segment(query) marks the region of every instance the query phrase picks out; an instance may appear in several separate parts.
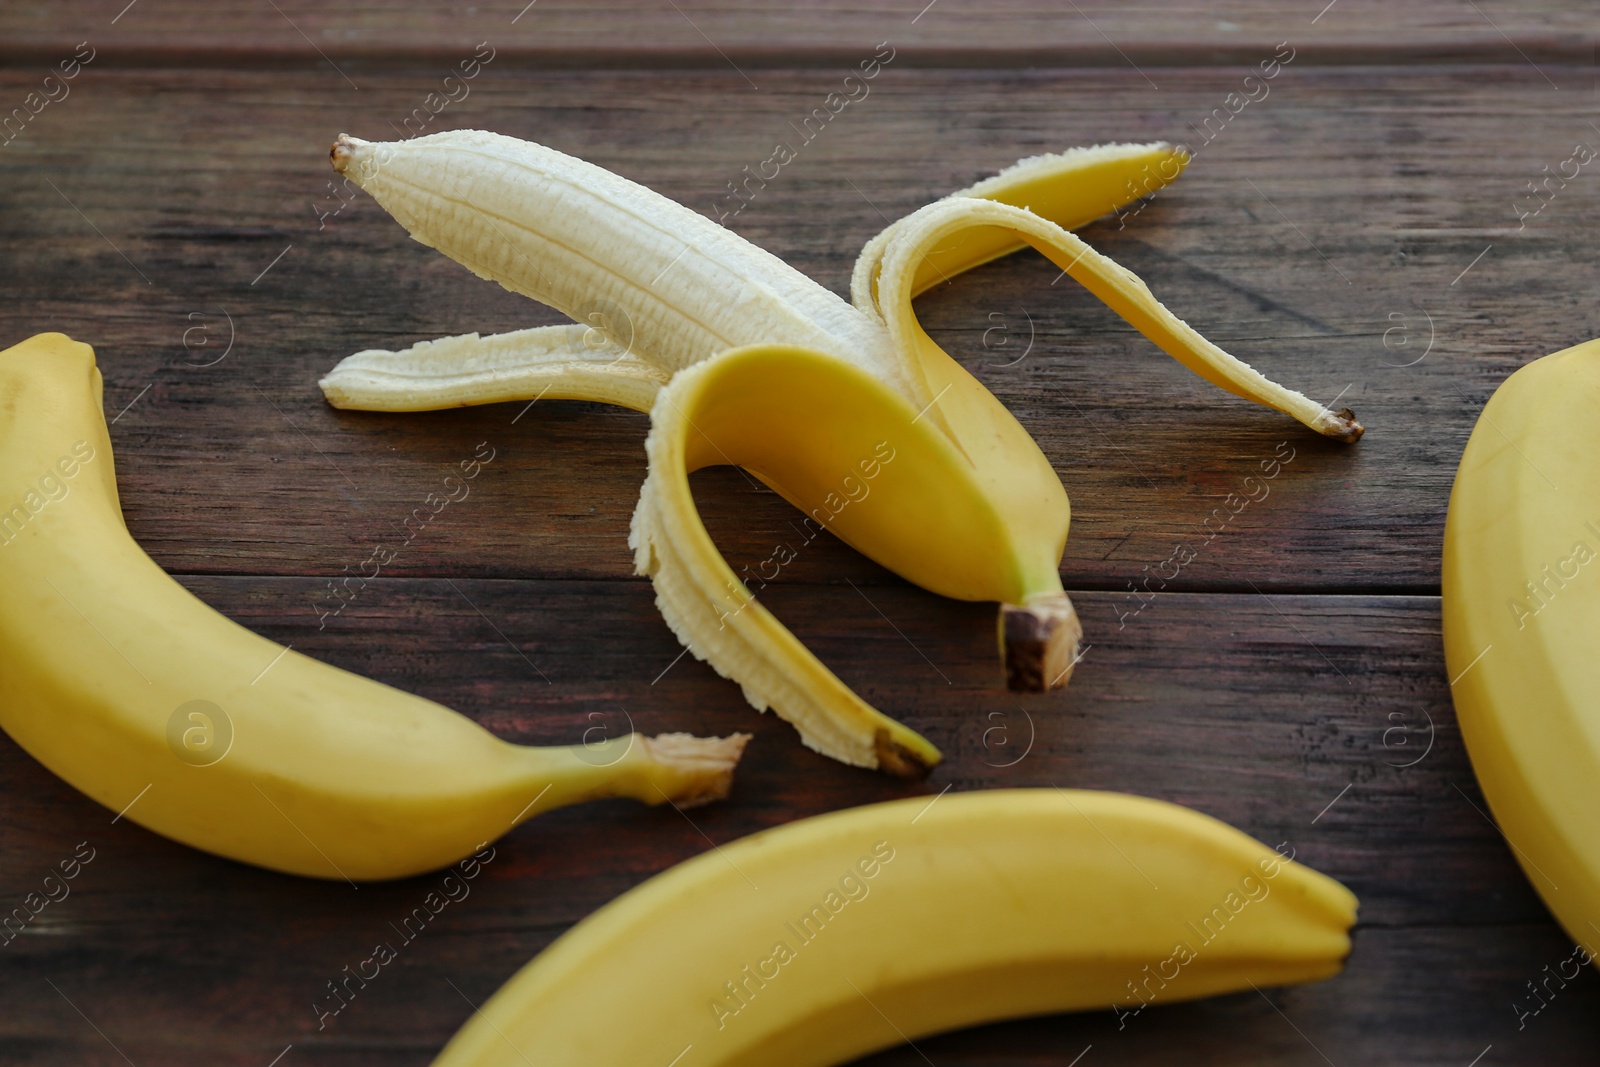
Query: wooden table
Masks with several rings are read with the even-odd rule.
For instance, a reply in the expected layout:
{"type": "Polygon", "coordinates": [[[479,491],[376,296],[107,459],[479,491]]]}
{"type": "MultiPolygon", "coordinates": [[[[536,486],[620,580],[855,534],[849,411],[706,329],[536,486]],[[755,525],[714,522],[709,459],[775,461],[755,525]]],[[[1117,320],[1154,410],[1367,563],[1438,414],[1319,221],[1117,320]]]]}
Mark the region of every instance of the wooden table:
{"type": "MultiPolygon", "coordinates": [[[[731,801],[684,815],[611,801],[545,815],[508,836],[472,893],[320,1032],[312,1000],[431,888],[432,878],[352,888],[253,870],[172,844],[93,804],[0,738],[0,903],[19,901],[84,840],[97,856],[62,901],[0,951],[0,1059],[9,1064],[424,1064],[502,981],[571,924],[645,877],[719,843],[802,816],[912,793],[1055,784],[1150,793],[1211,813],[1345,881],[1363,901],[1347,971],[1326,983],[1153,1009],[1120,1031],[1110,1012],[995,1025],[880,1054],[871,1064],[1594,1064],[1600,1041],[1600,984],[1586,974],[1518,1026],[1529,983],[1571,952],[1488,817],[1452,715],[1439,638],[1439,543],[1454,466],[1481,404],[1510,370],[1600,332],[1600,177],[1585,170],[1532,217],[1528,187],[1584,145],[1597,146],[1593,10],[1576,0],[1524,11],[1502,0],[1170,3],[713,4],[709,2],[402,4],[97,2],[8,5],[0,17],[0,113],[10,112],[59,61],[93,53],[69,86],[0,150],[0,344],[59,329],[96,346],[129,529],[160,564],[230,617],[300,651],[444,702],[518,742],[574,743],[591,724],[755,735],[731,801]],[[705,212],[883,41],[896,50],[883,74],[729,225],[841,293],[860,244],[890,220],[1025,155],[1106,140],[1184,140],[1199,148],[1188,175],[1132,218],[1083,231],[1204,333],[1280,381],[1360,414],[1368,436],[1347,448],[1202,384],[1030,251],[973,272],[919,300],[928,329],[996,392],[1040,442],[1072,495],[1076,519],[1062,568],[1092,646],[1066,692],[1022,697],[999,688],[990,607],[937,599],[824,538],[788,566],[766,601],[847,682],[950,754],[926,783],[909,784],[821,759],[676,644],[632,569],[626,529],[644,471],[645,416],[568,401],[402,416],[336,412],[322,401],[316,379],[348,352],[560,320],[413,242],[371,199],[334,196],[325,150],[338,131],[390,139],[481,41],[494,58],[427,130],[478,127],[534,139],[602,164],[705,212]],[[343,612],[319,627],[319,603],[482,440],[497,450],[468,499],[449,509],[343,612]],[[1269,493],[1211,538],[1200,522],[1266,458],[1293,452],[1269,493]],[[1294,53],[1264,97],[1205,133],[1205,121],[1283,41],[1294,53]],[[1197,558],[1148,604],[1128,589],[1182,544],[1197,558]]],[[[789,506],[723,467],[694,478],[707,525],[736,567],[791,537],[789,506]]]]}

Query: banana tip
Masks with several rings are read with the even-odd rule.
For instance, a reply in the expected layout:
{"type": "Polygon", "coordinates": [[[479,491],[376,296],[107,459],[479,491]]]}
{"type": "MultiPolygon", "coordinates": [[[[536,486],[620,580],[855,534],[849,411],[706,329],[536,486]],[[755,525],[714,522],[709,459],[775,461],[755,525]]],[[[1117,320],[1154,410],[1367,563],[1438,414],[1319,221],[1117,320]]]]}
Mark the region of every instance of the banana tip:
{"type": "Polygon", "coordinates": [[[1335,413],[1324,415],[1324,426],[1320,428],[1322,433],[1346,443],[1353,443],[1360,439],[1364,432],[1364,428],[1350,408],[1344,408],[1335,413]]]}
{"type": "Polygon", "coordinates": [[[893,739],[886,728],[880,728],[875,731],[874,742],[874,753],[877,769],[897,777],[919,780],[926,777],[932,768],[932,764],[920,753],[893,739]]]}
{"type": "Polygon", "coordinates": [[[999,615],[999,636],[1008,690],[1024,692],[1041,692],[1065,687],[1080,656],[1082,627],[1072,603],[1064,592],[1031,597],[1024,605],[1002,604],[999,615]]]}
{"type": "Polygon", "coordinates": [[[339,373],[338,365],[317,382],[325,400],[332,408],[361,410],[355,397],[346,387],[348,383],[346,377],[339,373]]]}
{"type": "Polygon", "coordinates": [[[702,738],[683,733],[669,733],[641,739],[654,762],[670,768],[682,778],[681,785],[667,798],[679,808],[698,806],[727,798],[731,789],[733,773],[752,734],[736,733],[725,738],[702,738]]]}
{"type": "Polygon", "coordinates": [[[329,158],[334,170],[340,173],[345,172],[357,145],[365,143],[345,133],[341,132],[329,150],[329,158]]]}

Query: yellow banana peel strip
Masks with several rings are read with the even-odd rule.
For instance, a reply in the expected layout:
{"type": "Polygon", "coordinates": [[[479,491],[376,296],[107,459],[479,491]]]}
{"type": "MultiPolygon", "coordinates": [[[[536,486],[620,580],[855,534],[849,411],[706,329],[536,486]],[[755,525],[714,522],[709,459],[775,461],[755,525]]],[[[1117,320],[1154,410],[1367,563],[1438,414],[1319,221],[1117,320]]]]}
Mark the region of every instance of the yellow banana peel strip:
{"type": "Polygon", "coordinates": [[[1142,280],[1060,226],[1025,209],[998,202],[958,196],[932,203],[896,224],[887,241],[873,251],[882,253],[878,260],[863,258],[859,276],[865,280],[858,292],[886,324],[897,350],[913,354],[922,375],[922,393],[935,397],[949,381],[954,362],[925,334],[911,306],[931,249],[970,228],[987,227],[1008,230],[1039,251],[1176,360],[1205,380],[1235,395],[1289,415],[1321,434],[1352,443],[1364,430],[1349,410],[1334,412],[1298,392],[1282,387],[1206,339],[1156,300],[1142,280]]]}
{"type": "Polygon", "coordinates": [[[735,464],[758,476],[808,513],[803,521],[812,537],[836,526],[836,520],[919,524],[923,537],[955,533],[939,519],[981,527],[980,536],[1003,536],[1004,524],[973,486],[942,484],[945,475],[962,471],[948,442],[928,425],[916,425],[916,411],[901,396],[861,370],[823,352],[791,346],[754,346],[728,351],[680,373],[656,400],[647,446],[650,468],[629,535],[638,573],[650,575],[664,619],[690,652],[742,686],[747,700],[759,710],[774,709],[797,728],[805,745],[845,763],[919,776],[942,757],[927,740],[865,703],[768,611],[728,564],[707,533],[690,493],[689,473],[708,465],[735,464]],[[790,434],[820,424],[824,449],[793,449],[790,434]]]}
{"type": "MultiPolygon", "coordinates": [[[[1139,144],[1104,144],[1022,159],[991,177],[949,194],[945,199],[978,198],[1021,207],[1068,230],[1080,228],[1153,194],[1178,177],[1190,159],[1182,148],[1163,142],[1139,144]]],[[[970,269],[1025,248],[1026,242],[1006,228],[973,228],[924,251],[925,259],[918,265],[910,296],[915,296],[970,269]]],[[[854,306],[875,314],[872,285],[887,242],[904,228],[909,215],[885,227],[862,248],[852,273],[851,292],[854,306]]]]}

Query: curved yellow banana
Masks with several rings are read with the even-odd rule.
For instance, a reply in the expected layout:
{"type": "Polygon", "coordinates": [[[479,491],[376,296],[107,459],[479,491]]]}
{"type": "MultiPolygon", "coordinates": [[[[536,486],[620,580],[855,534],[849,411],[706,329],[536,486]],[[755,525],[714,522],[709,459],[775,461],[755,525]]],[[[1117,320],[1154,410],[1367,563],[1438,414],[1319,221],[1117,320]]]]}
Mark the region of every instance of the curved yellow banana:
{"type": "Polygon", "coordinates": [[[1209,817],[1168,803],[1120,794],[1043,789],[993,791],[901,800],[805,819],[754,835],[676,866],[615,900],[563,935],[476,1011],[435,1061],[435,1067],[585,1067],[632,1064],[684,1067],[827,1067],[937,1032],[998,1020],[1061,1011],[1117,1009],[1124,1020],[1145,1007],[1257,987],[1314,981],[1336,974],[1348,953],[1357,900],[1344,887],[1209,817]]]}
{"type": "Polygon", "coordinates": [[[625,795],[650,803],[699,803],[724,796],[747,735],[712,741],[677,735],[620,738],[598,746],[538,748],[509,744],[447,708],[311,659],[250,632],[211,609],[170,578],[133,541],[122,522],[93,349],[59,334],[42,334],[0,352],[0,695],[0,727],[36,759],[99,803],[164,836],[237,860],[300,875],[351,880],[398,878],[451,864],[540,811],[599,797],[625,795]]]}
{"type": "Polygon", "coordinates": [[[1600,694],[1600,659],[1594,652],[1600,624],[1600,435],[1594,416],[1600,404],[1600,339],[1535,360],[1512,374],[1486,403],[1464,451],[1451,495],[1445,531],[1442,571],[1442,620],[1447,669],[1463,738],[1490,809],[1530,881],[1565,929],[1591,956],[1600,954],[1600,694]]]}

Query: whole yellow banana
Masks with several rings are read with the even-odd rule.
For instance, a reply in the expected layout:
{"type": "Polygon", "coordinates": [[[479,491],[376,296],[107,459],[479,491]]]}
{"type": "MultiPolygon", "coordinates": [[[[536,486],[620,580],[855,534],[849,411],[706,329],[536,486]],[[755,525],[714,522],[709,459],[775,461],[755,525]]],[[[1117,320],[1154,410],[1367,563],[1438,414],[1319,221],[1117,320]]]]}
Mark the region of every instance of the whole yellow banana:
{"type": "Polygon", "coordinates": [[[1442,564],[1442,619],[1447,668],[1462,734],[1489,807],[1528,878],[1567,932],[1592,956],[1600,953],[1600,655],[1600,435],[1600,339],[1535,360],[1510,376],[1486,403],[1463,454],[1450,499],[1442,564]]]}
{"type": "Polygon", "coordinates": [[[1033,788],[913,798],[802,819],[703,854],[645,882],[579,923],[518,973],[468,1021],[435,1062],[435,1067],[585,1067],[636,1064],[682,1067],[826,1067],[935,1032],[1018,1016],[1115,1007],[1124,1022],[1146,1006],[1265,986],[1314,981],[1336,974],[1348,953],[1357,900],[1341,884],[1289,860],[1223,823],[1173,804],[1114,793],[1033,788]]]}
{"type": "Polygon", "coordinates": [[[254,634],[206,606],[161,570],[133,541],[122,522],[93,349],[59,334],[40,334],[0,354],[0,727],[42,764],[101,804],[166,837],[237,860],[299,875],[350,880],[398,878],[448,865],[541,811],[598,797],[625,795],[650,803],[692,804],[723,797],[747,735],[709,741],[681,735],[618,738],[598,746],[539,748],[509,744],[447,708],[324,664],[254,634]]]}

